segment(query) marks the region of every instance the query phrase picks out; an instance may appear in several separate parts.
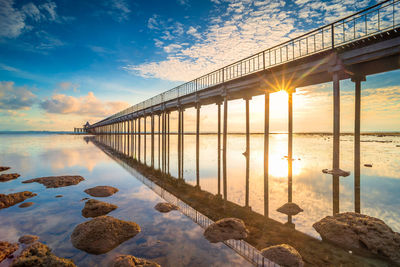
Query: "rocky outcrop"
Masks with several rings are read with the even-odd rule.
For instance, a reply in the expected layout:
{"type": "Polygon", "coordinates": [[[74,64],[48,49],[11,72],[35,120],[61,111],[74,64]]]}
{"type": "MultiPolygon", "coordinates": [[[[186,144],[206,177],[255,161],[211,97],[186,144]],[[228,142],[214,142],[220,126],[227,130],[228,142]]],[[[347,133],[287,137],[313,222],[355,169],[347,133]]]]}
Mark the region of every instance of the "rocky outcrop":
{"type": "Polygon", "coordinates": [[[220,242],[231,239],[235,239],[237,240],[241,239],[246,238],[249,232],[246,227],[243,221],[239,219],[235,218],[224,218],[214,223],[207,227],[204,233],[205,238],[212,243],[220,242]]]}
{"type": "Polygon", "coordinates": [[[0,177],[0,182],[4,182],[16,179],[19,177],[20,177],[20,175],[16,173],[13,173],[9,174],[1,174],[0,177]]]}
{"type": "Polygon", "coordinates": [[[177,206],[170,203],[165,202],[161,203],[158,203],[154,208],[160,212],[165,213],[169,212],[173,210],[177,210],[179,209],[178,206],[177,206]]]}
{"type": "Polygon", "coordinates": [[[30,244],[36,242],[39,238],[38,236],[32,235],[23,235],[25,236],[21,236],[18,240],[19,243],[26,244],[30,244]]]}
{"type": "Polygon", "coordinates": [[[26,208],[31,206],[35,203],[33,202],[25,202],[21,204],[17,207],[22,208],[26,208]]]}
{"type": "Polygon", "coordinates": [[[10,169],[10,167],[0,166],[0,172],[5,171],[10,169]]]}
{"type": "Polygon", "coordinates": [[[80,182],[86,180],[81,176],[52,176],[48,177],[44,177],[32,179],[24,181],[22,182],[25,183],[31,183],[36,182],[42,184],[48,188],[56,188],[69,186],[79,184],[80,182]]]}
{"type": "Polygon", "coordinates": [[[46,266],[51,267],[49,266],[66,267],[76,267],[76,265],[70,260],[58,257],[54,255],[49,247],[41,243],[37,242],[38,243],[34,243],[23,250],[19,256],[15,259],[13,261],[11,265],[13,267],[41,266],[46,266]]]}
{"type": "Polygon", "coordinates": [[[279,212],[288,215],[296,215],[301,212],[303,212],[303,208],[302,210],[297,204],[290,202],[286,203],[285,204],[276,210],[279,212]]]}
{"type": "Polygon", "coordinates": [[[361,214],[350,212],[346,212],[332,216],[328,216],[313,224],[314,229],[320,234],[323,240],[329,241],[347,249],[357,250],[360,249],[366,249],[375,254],[388,258],[396,263],[400,264],[400,234],[395,232],[381,220],[376,218],[361,214]]]}
{"type": "Polygon", "coordinates": [[[135,222],[124,221],[108,216],[100,216],[76,226],[71,236],[71,241],[74,247],[92,254],[103,254],[113,249],[125,241],[133,237],[139,233],[141,229],[135,222]]]}
{"type": "Polygon", "coordinates": [[[14,243],[10,243],[5,241],[0,241],[0,262],[1,262],[6,258],[16,251],[18,248],[19,247],[18,244],[14,243]]]}
{"type": "Polygon", "coordinates": [[[304,263],[301,256],[297,250],[291,246],[286,244],[281,244],[279,245],[271,246],[262,250],[261,251],[262,255],[266,258],[280,265],[280,266],[297,267],[303,267],[304,263]]]}
{"type": "Polygon", "coordinates": [[[9,195],[4,194],[0,194],[0,209],[7,208],[14,205],[24,201],[25,200],[32,197],[38,195],[28,191],[23,191],[23,192],[8,194],[9,195]]]}
{"type": "Polygon", "coordinates": [[[92,199],[89,199],[85,204],[84,208],[82,211],[82,215],[86,218],[92,217],[96,217],[108,214],[110,212],[118,208],[117,206],[112,204],[92,199]]]}
{"type": "Polygon", "coordinates": [[[84,192],[94,197],[106,197],[110,196],[119,191],[118,189],[110,186],[98,186],[84,190],[84,192]]]}
{"type": "Polygon", "coordinates": [[[154,262],[145,259],[139,258],[129,255],[121,255],[114,258],[114,260],[110,262],[109,267],[132,267],[136,266],[145,267],[160,267],[160,265],[154,262]]]}

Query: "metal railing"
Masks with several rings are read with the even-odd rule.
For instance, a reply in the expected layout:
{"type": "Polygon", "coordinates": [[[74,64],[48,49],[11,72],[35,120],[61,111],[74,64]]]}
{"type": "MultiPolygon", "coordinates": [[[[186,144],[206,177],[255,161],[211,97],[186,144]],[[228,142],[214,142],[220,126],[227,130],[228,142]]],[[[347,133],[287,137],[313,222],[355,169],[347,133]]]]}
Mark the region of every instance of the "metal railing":
{"type": "MultiPolygon", "coordinates": [[[[260,71],[308,56],[335,48],[381,33],[397,28],[400,23],[400,0],[387,0],[327,25],[253,55],[207,74],[178,86],[119,112],[97,123],[103,123],[110,120],[160,104],[201,90],[260,71]]],[[[97,127],[96,123],[91,127],[97,127]]]]}

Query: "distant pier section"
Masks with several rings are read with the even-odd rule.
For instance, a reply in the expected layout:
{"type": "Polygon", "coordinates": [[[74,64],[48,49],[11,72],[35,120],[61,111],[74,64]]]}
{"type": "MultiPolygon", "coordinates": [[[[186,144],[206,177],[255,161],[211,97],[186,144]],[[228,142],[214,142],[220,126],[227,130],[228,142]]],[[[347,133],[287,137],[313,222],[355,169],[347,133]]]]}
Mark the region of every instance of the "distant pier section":
{"type": "Polygon", "coordinates": [[[75,126],[74,130],[74,133],[87,133],[90,126],[89,122],[85,122],[87,123],[84,125],[83,124],[83,128],[76,128],[75,126]]]}

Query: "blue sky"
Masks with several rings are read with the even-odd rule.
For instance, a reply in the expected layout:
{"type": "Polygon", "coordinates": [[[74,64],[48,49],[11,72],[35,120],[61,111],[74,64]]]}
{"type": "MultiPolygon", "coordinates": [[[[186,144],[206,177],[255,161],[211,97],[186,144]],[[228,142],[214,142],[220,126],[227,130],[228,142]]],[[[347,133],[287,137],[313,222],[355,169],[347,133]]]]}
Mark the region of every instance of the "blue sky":
{"type": "MultiPolygon", "coordinates": [[[[0,0],[0,130],[69,130],[87,121],[94,122],[154,95],[222,66],[350,14],[375,3],[369,0],[358,1],[340,0],[322,1],[306,0],[278,1],[244,0],[173,0],[163,1],[153,0],[131,1],[126,0],[108,1],[70,1],[64,0],[30,1],[0,0]]],[[[384,107],[388,123],[382,126],[381,122],[367,125],[366,130],[396,130],[398,119],[393,118],[393,109],[399,111],[399,96],[397,71],[372,78],[365,83],[366,88],[390,88],[382,93],[391,108],[384,107]]],[[[315,109],[320,104],[311,99],[311,94],[324,95],[324,101],[330,102],[330,85],[321,85],[299,90],[299,97],[308,97],[307,104],[315,103],[315,109]]],[[[331,129],[330,123],[320,127],[308,127],[303,123],[298,127],[298,131],[326,131],[331,129]]],[[[281,117],[275,115],[276,125],[275,130],[282,131],[285,127],[281,117]]],[[[377,107],[365,103],[365,114],[371,113],[377,114],[377,107]]],[[[257,130],[261,115],[255,114],[252,128],[257,130]]],[[[353,89],[350,83],[344,82],[344,96],[353,89]]],[[[299,113],[307,111],[307,106],[297,105],[299,113]]],[[[213,111],[211,107],[204,114],[204,121],[213,111]]],[[[371,92],[365,91],[366,102],[370,98],[371,92]]],[[[255,99],[255,109],[262,104],[255,99]]],[[[243,104],[233,103],[234,108],[243,104]]],[[[348,102],[344,101],[351,108],[350,97],[348,102]]],[[[327,109],[326,114],[332,111],[327,109]]]]}

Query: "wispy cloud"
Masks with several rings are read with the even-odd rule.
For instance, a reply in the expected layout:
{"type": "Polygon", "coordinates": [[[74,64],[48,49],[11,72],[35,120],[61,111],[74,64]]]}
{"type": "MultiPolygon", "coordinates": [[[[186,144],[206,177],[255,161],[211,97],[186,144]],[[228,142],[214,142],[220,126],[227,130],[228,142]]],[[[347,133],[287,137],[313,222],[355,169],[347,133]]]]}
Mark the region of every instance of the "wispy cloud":
{"type": "Polygon", "coordinates": [[[129,16],[131,12],[131,10],[127,1],[125,0],[115,0],[109,2],[109,9],[107,13],[111,15],[113,19],[119,22],[125,21],[129,20],[129,16]]]}
{"type": "Polygon", "coordinates": [[[73,17],[61,16],[58,15],[56,10],[57,6],[55,2],[46,2],[40,5],[37,5],[32,2],[26,4],[19,8],[15,7],[15,3],[14,0],[0,0],[0,37],[7,38],[15,38],[25,32],[31,31],[34,27],[32,22],[38,23],[39,22],[46,22],[44,21],[60,23],[73,20],[73,17]]]}

